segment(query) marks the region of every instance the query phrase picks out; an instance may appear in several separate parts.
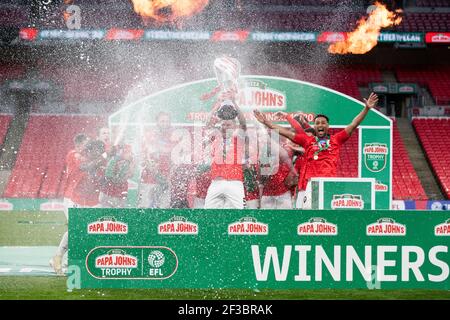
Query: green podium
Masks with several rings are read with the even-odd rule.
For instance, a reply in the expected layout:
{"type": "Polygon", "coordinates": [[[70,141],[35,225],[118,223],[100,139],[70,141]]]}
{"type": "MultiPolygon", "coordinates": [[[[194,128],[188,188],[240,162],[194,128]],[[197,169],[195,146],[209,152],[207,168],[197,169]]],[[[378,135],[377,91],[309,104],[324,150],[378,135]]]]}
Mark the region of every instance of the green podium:
{"type": "Polygon", "coordinates": [[[319,210],[326,209],[331,209],[336,210],[343,209],[347,210],[351,209],[360,210],[372,210],[377,209],[376,205],[375,188],[376,182],[375,178],[340,178],[335,177],[331,178],[311,178],[311,209],[319,210]]]}

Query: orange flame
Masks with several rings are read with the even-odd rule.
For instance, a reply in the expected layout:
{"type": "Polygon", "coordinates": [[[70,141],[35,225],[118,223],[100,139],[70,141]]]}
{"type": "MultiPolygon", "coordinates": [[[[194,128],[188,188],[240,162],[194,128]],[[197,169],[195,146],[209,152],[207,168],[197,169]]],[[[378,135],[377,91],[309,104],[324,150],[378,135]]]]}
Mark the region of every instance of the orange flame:
{"type": "Polygon", "coordinates": [[[398,15],[403,11],[399,8],[394,12],[388,10],[385,5],[378,2],[375,2],[374,6],[376,7],[369,15],[366,21],[364,17],[359,20],[357,29],[347,34],[346,40],[337,42],[330,45],[327,52],[338,54],[345,54],[349,53],[358,54],[363,54],[371,50],[377,43],[381,28],[385,28],[394,25],[398,25],[403,19],[398,15]]]}
{"type": "Polygon", "coordinates": [[[161,23],[175,23],[179,21],[179,19],[190,17],[198,13],[204,9],[208,3],[208,0],[132,0],[135,12],[142,16],[145,24],[152,20],[161,23]]]}

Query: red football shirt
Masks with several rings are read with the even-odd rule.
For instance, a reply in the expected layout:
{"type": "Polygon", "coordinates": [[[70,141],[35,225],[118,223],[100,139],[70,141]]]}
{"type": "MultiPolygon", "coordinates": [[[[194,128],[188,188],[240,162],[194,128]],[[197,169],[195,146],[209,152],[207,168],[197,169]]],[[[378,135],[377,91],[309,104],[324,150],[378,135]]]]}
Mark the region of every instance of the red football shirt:
{"type": "Polygon", "coordinates": [[[71,199],[73,190],[82,178],[83,178],[84,172],[80,170],[80,165],[82,161],[82,155],[75,150],[68,151],[66,158],[66,167],[65,171],[67,179],[64,191],[64,197],[71,199]]]}
{"type": "MultiPolygon", "coordinates": [[[[109,177],[105,177],[104,183],[100,187],[101,192],[111,197],[122,198],[127,196],[128,190],[128,171],[125,176],[119,181],[114,181],[109,177]]],[[[113,176],[117,178],[120,171],[129,168],[130,163],[125,160],[121,159],[116,162],[114,167],[112,171],[113,176]]],[[[107,164],[110,165],[110,163],[107,164]]],[[[106,166],[106,161],[105,164],[106,166]]]]}
{"type": "MultiPolygon", "coordinates": [[[[172,164],[171,159],[171,152],[175,145],[175,142],[171,141],[169,136],[165,135],[161,135],[161,133],[154,130],[146,132],[146,137],[144,143],[142,147],[143,152],[147,159],[153,162],[156,166],[155,171],[160,175],[169,179],[172,164]]],[[[156,174],[144,168],[141,175],[141,182],[149,184],[155,184],[157,181],[156,174]]]]}
{"type": "Polygon", "coordinates": [[[234,180],[243,181],[243,168],[242,168],[244,152],[244,138],[236,135],[225,141],[221,139],[216,139],[213,141],[212,152],[211,179],[221,178],[225,180],[234,180]]]}
{"type": "Polygon", "coordinates": [[[73,190],[71,200],[75,203],[82,206],[89,207],[93,207],[99,204],[99,197],[101,186],[102,179],[104,176],[104,171],[106,163],[106,160],[103,158],[101,164],[96,168],[94,172],[81,171],[82,173],[82,177],[73,190]]]}
{"type": "Polygon", "coordinates": [[[72,193],[71,200],[76,204],[87,207],[93,207],[99,204],[99,195],[100,191],[99,186],[94,180],[87,172],[83,172],[82,178],[75,187],[72,193]]]}

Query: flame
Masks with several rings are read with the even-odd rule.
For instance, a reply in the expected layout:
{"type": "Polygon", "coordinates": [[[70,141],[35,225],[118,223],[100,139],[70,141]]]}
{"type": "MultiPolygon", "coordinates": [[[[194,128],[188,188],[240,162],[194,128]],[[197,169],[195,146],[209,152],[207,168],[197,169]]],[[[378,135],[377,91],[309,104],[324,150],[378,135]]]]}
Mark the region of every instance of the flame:
{"type": "Polygon", "coordinates": [[[327,52],[338,54],[345,54],[349,53],[358,54],[363,54],[371,50],[377,43],[381,28],[385,28],[394,25],[398,25],[403,19],[398,15],[403,11],[399,8],[394,12],[388,10],[385,5],[378,2],[375,2],[374,6],[376,7],[369,15],[366,21],[364,17],[359,20],[357,29],[347,34],[346,40],[337,42],[330,45],[327,52]]]}
{"type": "Polygon", "coordinates": [[[175,23],[180,19],[193,16],[203,10],[208,3],[208,0],[132,0],[135,12],[142,16],[145,24],[152,20],[161,23],[175,23]]]}

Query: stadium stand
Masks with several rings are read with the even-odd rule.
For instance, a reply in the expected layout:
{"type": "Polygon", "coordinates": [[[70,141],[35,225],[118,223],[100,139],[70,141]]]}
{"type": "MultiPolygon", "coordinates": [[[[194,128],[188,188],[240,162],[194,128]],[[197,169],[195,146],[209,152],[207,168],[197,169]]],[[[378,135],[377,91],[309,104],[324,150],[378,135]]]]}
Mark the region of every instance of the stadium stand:
{"type": "MultiPolygon", "coordinates": [[[[179,23],[169,23],[153,22],[147,19],[144,24],[139,15],[134,12],[130,1],[116,1],[111,4],[98,3],[94,1],[75,1],[83,10],[83,29],[110,28],[140,28],[161,29],[226,30],[244,29],[266,31],[349,31],[354,29],[359,19],[366,15],[366,8],[370,3],[366,1],[354,1],[350,2],[333,0],[316,1],[310,0],[269,0],[259,1],[253,0],[237,6],[241,10],[225,10],[220,6],[209,6],[202,12],[179,23]],[[283,10],[264,10],[264,5],[277,8],[286,8],[283,10]],[[245,10],[253,6],[258,6],[261,10],[245,10]],[[308,9],[296,9],[306,5],[308,9]]],[[[51,28],[58,29],[66,27],[62,15],[63,7],[55,6],[50,8],[42,17],[31,19],[29,6],[13,5],[0,5],[0,26],[15,26],[20,27],[30,25],[43,28],[51,28]]],[[[409,12],[405,11],[403,15],[403,22],[392,30],[410,32],[421,32],[425,31],[444,32],[450,30],[450,12],[409,12]]],[[[449,2],[444,0],[417,0],[417,8],[430,7],[449,7],[449,2]]]]}
{"type": "Polygon", "coordinates": [[[104,69],[92,70],[80,70],[76,68],[43,68],[39,71],[43,77],[63,86],[63,100],[65,103],[76,102],[114,101],[119,99],[124,96],[131,85],[131,81],[134,74],[130,72],[124,72],[120,69],[111,71],[105,71],[104,69]]]}
{"type": "Polygon", "coordinates": [[[12,119],[12,115],[10,115],[0,114],[0,147],[1,147],[3,143],[6,136],[7,131],[9,126],[12,119]]]}
{"type": "MultiPolygon", "coordinates": [[[[65,156],[72,147],[72,139],[81,129],[93,137],[103,120],[92,116],[44,115],[33,115],[29,121],[15,165],[4,193],[4,197],[19,198],[55,198],[62,197],[62,192],[65,184],[64,167],[65,156]],[[58,132],[58,135],[46,135],[45,132],[58,132]]],[[[404,200],[414,199],[419,200],[427,200],[426,195],[410,161],[396,126],[394,126],[393,191],[393,199],[404,200]]],[[[358,133],[355,133],[343,146],[337,168],[338,176],[345,177],[358,177],[358,166],[357,162],[358,156],[358,133]]],[[[339,129],[331,131],[336,134],[339,129]]]]}
{"type": "Polygon", "coordinates": [[[450,7],[450,1],[446,0],[416,0],[416,6],[419,7],[450,7]]]}
{"type": "MultiPolygon", "coordinates": [[[[317,1],[309,0],[250,0],[245,2],[244,6],[245,5],[249,5],[257,6],[255,5],[264,6],[272,6],[276,5],[283,6],[287,6],[298,5],[302,6],[307,5],[317,5],[317,1]]],[[[326,3],[333,1],[331,0],[326,3]]]]}
{"type": "Polygon", "coordinates": [[[11,65],[4,64],[0,64],[0,83],[1,85],[4,81],[18,79],[24,77],[26,73],[26,70],[24,66],[11,64],[11,65]]]}
{"type": "Polygon", "coordinates": [[[425,31],[430,32],[446,32],[450,30],[450,13],[442,12],[420,13],[414,12],[404,13],[404,17],[402,23],[394,28],[396,31],[415,32],[421,32],[425,31]]]}
{"type": "Polygon", "coordinates": [[[446,67],[434,68],[408,67],[407,69],[404,67],[398,67],[396,70],[396,74],[398,81],[403,82],[414,82],[427,87],[435,100],[436,104],[450,104],[450,68],[446,67]]]}
{"type": "Polygon", "coordinates": [[[67,153],[73,146],[73,138],[77,133],[84,132],[94,138],[97,131],[104,123],[104,119],[100,117],[81,115],[32,115],[29,120],[14,167],[4,192],[4,197],[21,198],[51,198],[62,197],[62,193],[64,185],[64,178],[63,173],[65,158],[67,153]]]}
{"type": "MultiPolygon", "coordinates": [[[[110,103],[116,105],[126,97],[130,90],[150,87],[154,91],[161,90],[177,84],[205,78],[212,77],[211,70],[197,70],[187,67],[174,61],[170,66],[156,66],[147,74],[141,71],[127,71],[122,68],[116,68],[112,70],[85,70],[81,71],[69,68],[41,68],[40,72],[43,78],[53,81],[63,86],[63,91],[61,104],[56,111],[67,106],[67,108],[59,112],[77,113],[82,111],[79,105],[85,103],[110,103]],[[160,73],[164,74],[156,81],[152,81],[152,73],[160,73]]],[[[333,89],[361,100],[361,95],[358,87],[367,87],[370,82],[382,82],[382,76],[379,68],[368,66],[337,67],[325,66],[319,73],[314,66],[305,66],[293,64],[275,63],[267,64],[263,63],[248,67],[241,73],[246,74],[268,75],[284,77],[310,82],[329,87],[333,89]],[[329,77],[330,73],[334,76],[329,77]]],[[[39,109],[45,112],[45,106],[41,105],[39,109]]],[[[10,73],[9,78],[14,77],[10,73]]]]}
{"type": "MultiPolygon", "coordinates": [[[[393,152],[393,179],[393,199],[400,200],[427,200],[426,194],[416,173],[410,160],[396,124],[394,121],[394,128],[393,141],[394,145],[393,152]]],[[[340,157],[337,168],[338,176],[345,177],[358,177],[358,133],[354,133],[350,139],[344,144],[341,150],[340,157]]],[[[340,131],[338,130],[333,130],[334,134],[340,131]]]]}
{"type": "MultiPolygon", "coordinates": [[[[359,135],[357,131],[355,131],[350,138],[342,147],[339,160],[338,161],[337,171],[337,175],[341,177],[358,177],[358,140],[359,135]]],[[[342,130],[342,129],[334,130],[330,131],[334,134],[342,130]]]]}
{"type": "Polygon", "coordinates": [[[412,123],[415,130],[428,159],[430,165],[436,177],[445,196],[450,200],[450,151],[448,147],[448,142],[450,138],[450,118],[413,118],[412,123]]]}
{"type": "Polygon", "coordinates": [[[271,64],[270,66],[264,65],[256,65],[249,69],[249,74],[268,75],[283,77],[306,81],[325,86],[358,99],[362,99],[358,86],[368,86],[369,82],[382,82],[382,75],[380,70],[375,67],[365,66],[339,67],[327,66],[323,66],[320,71],[314,66],[303,66],[292,64],[271,64]]]}
{"type": "MultiPolygon", "coordinates": [[[[95,115],[85,116],[63,115],[62,113],[89,113],[96,108],[96,104],[118,104],[136,84],[140,85],[144,75],[128,70],[122,66],[111,68],[95,68],[81,67],[82,71],[69,67],[65,68],[51,62],[37,68],[43,77],[61,85],[64,89],[61,101],[42,104],[34,111],[45,112],[62,112],[61,115],[31,115],[11,176],[4,193],[4,197],[26,197],[53,198],[60,197],[64,184],[64,157],[72,145],[72,138],[81,128],[92,135],[99,126],[95,115]]],[[[259,5],[295,7],[313,6],[312,10],[284,10],[272,9],[212,12],[219,18],[211,20],[209,9],[183,22],[184,30],[237,30],[242,29],[268,31],[350,31],[355,27],[357,20],[366,13],[355,5],[353,11],[331,10],[333,6],[339,5],[341,1],[331,0],[318,1],[310,0],[254,0],[245,2],[244,6],[259,5]]],[[[382,82],[383,78],[379,67],[367,65],[353,65],[345,67],[326,66],[307,66],[283,63],[263,64],[256,60],[254,67],[249,63],[243,74],[259,74],[286,77],[314,83],[328,87],[361,100],[360,87],[367,87],[370,82],[382,82]]],[[[150,23],[144,26],[139,16],[133,10],[129,1],[115,1],[106,14],[103,1],[80,0],[76,3],[83,6],[83,28],[159,28],[168,29],[181,27],[154,23],[150,23]]],[[[396,124],[394,125],[393,182],[393,199],[404,199],[425,200],[427,197],[412,165],[396,124]]],[[[398,82],[414,82],[427,87],[437,104],[450,104],[450,68],[423,68],[409,65],[408,67],[396,67],[395,72],[398,82]]],[[[390,29],[398,31],[450,31],[450,12],[410,12],[406,11],[401,25],[390,29]]],[[[214,75],[186,68],[183,61],[172,61],[154,69],[154,74],[170,74],[166,68],[173,68],[180,75],[169,84],[160,81],[151,90],[161,89],[179,83],[205,78],[214,75]]],[[[358,176],[357,159],[358,134],[354,134],[342,149],[338,166],[338,175],[346,177],[358,176]]],[[[29,13],[9,2],[0,5],[0,26],[22,26],[29,23],[29,13]]],[[[0,65],[0,84],[7,80],[19,79],[27,77],[25,66],[0,65]]],[[[444,161],[430,160],[447,197],[450,176],[440,167],[448,169],[449,165],[444,161]]],[[[65,26],[58,10],[58,15],[49,14],[47,23],[44,18],[37,22],[36,26],[57,29],[65,26]]],[[[417,7],[448,7],[448,0],[416,0],[417,7]]],[[[0,144],[3,140],[12,116],[0,116],[0,144]]],[[[425,145],[430,138],[424,140],[423,145],[429,159],[434,159],[435,153],[442,155],[443,150],[429,151],[425,145]]],[[[412,124],[417,123],[416,131],[425,130],[426,136],[432,129],[415,119],[412,124]]],[[[435,129],[448,130],[448,119],[445,127],[440,127],[441,123],[435,129]]],[[[433,135],[443,137],[443,133],[433,131],[433,135]]],[[[359,5],[365,1],[353,1],[359,5]]]]}
{"type": "Polygon", "coordinates": [[[393,128],[393,168],[392,172],[393,176],[393,198],[400,200],[428,200],[427,196],[412,164],[400,134],[396,121],[394,121],[393,128]]]}
{"type": "Polygon", "coordinates": [[[2,0],[0,4],[0,26],[17,27],[24,27],[28,25],[29,19],[29,9],[25,6],[5,5],[2,0]]]}

